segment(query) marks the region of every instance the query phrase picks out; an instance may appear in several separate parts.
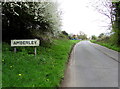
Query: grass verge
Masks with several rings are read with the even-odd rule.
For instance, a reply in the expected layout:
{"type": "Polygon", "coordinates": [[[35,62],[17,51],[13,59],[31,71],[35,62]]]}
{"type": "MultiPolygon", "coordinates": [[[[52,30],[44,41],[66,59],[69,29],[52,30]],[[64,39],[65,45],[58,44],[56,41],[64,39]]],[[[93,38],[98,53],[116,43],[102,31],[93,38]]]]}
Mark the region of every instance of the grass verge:
{"type": "Polygon", "coordinates": [[[104,46],[110,49],[120,52],[120,47],[119,47],[116,45],[110,43],[100,42],[93,40],[91,40],[91,42],[96,43],[100,45],[104,46]]]}
{"type": "Polygon", "coordinates": [[[42,46],[37,47],[37,55],[35,56],[32,54],[34,50],[34,48],[32,47],[17,47],[18,50],[17,53],[15,53],[13,52],[13,48],[9,47],[11,46],[3,42],[2,49],[2,69],[3,67],[2,74],[2,86],[5,87],[58,87],[60,83],[61,80],[64,76],[65,65],[68,60],[69,53],[73,45],[74,44],[78,42],[79,41],[73,40],[54,40],[54,44],[49,47],[50,48],[40,47],[42,46]]]}

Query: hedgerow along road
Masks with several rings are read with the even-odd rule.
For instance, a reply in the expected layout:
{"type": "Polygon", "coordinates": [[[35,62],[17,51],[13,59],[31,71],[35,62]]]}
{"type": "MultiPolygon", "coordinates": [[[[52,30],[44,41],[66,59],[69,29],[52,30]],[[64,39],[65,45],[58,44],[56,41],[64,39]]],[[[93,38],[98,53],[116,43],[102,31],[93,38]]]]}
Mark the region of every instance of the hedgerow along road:
{"type": "Polygon", "coordinates": [[[114,51],[99,45],[92,43],[89,41],[82,41],[78,43],[77,43],[74,48],[71,54],[70,61],[67,67],[65,74],[64,80],[62,82],[61,87],[118,87],[118,52],[114,51]]]}

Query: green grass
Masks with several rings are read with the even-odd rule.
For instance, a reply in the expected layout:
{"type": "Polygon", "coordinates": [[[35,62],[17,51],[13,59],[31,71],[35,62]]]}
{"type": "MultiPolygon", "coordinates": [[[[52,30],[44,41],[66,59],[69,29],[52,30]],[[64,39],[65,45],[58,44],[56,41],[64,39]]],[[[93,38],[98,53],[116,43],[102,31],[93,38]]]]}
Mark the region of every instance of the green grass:
{"type": "Polygon", "coordinates": [[[96,43],[100,45],[104,46],[110,49],[120,52],[120,47],[119,47],[116,45],[112,44],[108,42],[107,43],[105,42],[100,42],[93,40],[91,40],[91,42],[96,43]]]}
{"type": "Polygon", "coordinates": [[[58,87],[60,84],[61,79],[64,77],[64,73],[66,62],[67,64],[69,54],[72,46],[73,46],[73,44],[78,42],[79,41],[71,40],[54,40],[54,44],[51,45],[51,47],[47,47],[47,48],[39,46],[38,48],[37,46],[37,54],[35,57],[34,54],[28,54],[31,53],[35,50],[34,49],[33,47],[18,47],[19,51],[16,53],[13,52],[13,48],[11,48],[9,44],[3,43],[2,63],[2,69],[3,67],[2,74],[2,86],[5,87],[58,87]]]}

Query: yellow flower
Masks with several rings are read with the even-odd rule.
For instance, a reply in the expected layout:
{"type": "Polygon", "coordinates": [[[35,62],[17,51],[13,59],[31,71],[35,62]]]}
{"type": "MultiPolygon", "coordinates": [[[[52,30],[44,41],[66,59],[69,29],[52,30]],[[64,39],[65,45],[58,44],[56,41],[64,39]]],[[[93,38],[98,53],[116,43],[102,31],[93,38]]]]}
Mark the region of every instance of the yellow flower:
{"type": "Polygon", "coordinates": [[[22,76],[22,74],[19,74],[19,76],[22,76]]]}

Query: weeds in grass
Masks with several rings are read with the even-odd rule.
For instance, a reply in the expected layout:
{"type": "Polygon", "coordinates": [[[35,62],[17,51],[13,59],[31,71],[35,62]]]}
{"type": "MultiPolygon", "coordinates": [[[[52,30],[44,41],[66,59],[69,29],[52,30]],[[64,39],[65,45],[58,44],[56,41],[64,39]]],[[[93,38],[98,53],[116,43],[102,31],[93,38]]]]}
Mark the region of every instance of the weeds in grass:
{"type": "Polygon", "coordinates": [[[2,83],[3,87],[55,87],[59,86],[59,84],[61,80],[64,76],[65,65],[68,59],[68,55],[73,44],[78,42],[79,41],[67,40],[54,40],[54,44],[49,47],[50,48],[40,47],[42,46],[37,47],[37,54],[35,57],[33,53],[34,52],[34,48],[32,47],[17,47],[18,50],[17,53],[15,53],[13,52],[13,48],[11,48],[9,44],[3,43],[3,47],[2,62],[2,69],[3,67],[2,73],[3,71],[2,79],[2,83]]]}
{"type": "Polygon", "coordinates": [[[104,42],[100,42],[93,40],[91,40],[91,42],[96,43],[100,45],[104,46],[113,50],[120,52],[120,47],[116,45],[112,44],[108,42],[109,43],[104,42]]]}

